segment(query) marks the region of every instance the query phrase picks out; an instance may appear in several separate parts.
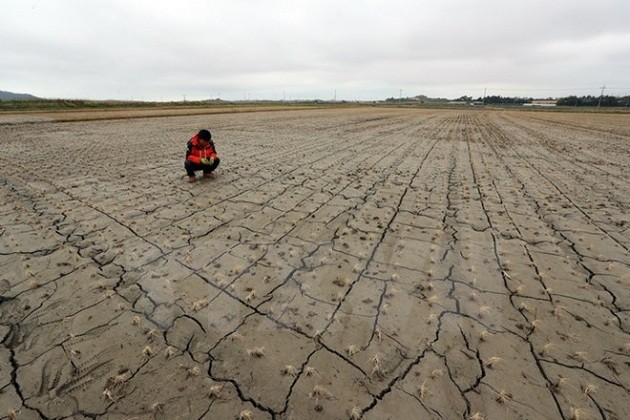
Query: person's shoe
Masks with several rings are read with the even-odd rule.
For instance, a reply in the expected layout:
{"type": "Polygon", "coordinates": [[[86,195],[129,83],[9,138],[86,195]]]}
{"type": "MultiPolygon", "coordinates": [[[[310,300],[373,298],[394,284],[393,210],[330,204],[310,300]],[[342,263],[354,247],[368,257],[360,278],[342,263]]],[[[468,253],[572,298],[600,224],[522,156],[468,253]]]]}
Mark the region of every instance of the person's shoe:
{"type": "Polygon", "coordinates": [[[188,176],[188,182],[191,183],[196,181],[196,176],[192,175],[194,176],[188,176]]]}
{"type": "Polygon", "coordinates": [[[212,172],[208,173],[203,174],[204,178],[213,179],[215,178],[215,174],[212,172]]]}

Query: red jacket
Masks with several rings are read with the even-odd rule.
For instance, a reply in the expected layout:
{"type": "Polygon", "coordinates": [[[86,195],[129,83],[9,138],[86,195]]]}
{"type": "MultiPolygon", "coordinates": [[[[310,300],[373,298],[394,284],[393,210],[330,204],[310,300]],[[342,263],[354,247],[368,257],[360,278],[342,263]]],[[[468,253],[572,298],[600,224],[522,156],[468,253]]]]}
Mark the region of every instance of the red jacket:
{"type": "Polygon", "coordinates": [[[214,159],[218,158],[214,144],[210,139],[207,146],[203,147],[200,145],[198,135],[196,135],[189,140],[187,145],[186,160],[200,165],[202,158],[210,159],[214,159]]]}

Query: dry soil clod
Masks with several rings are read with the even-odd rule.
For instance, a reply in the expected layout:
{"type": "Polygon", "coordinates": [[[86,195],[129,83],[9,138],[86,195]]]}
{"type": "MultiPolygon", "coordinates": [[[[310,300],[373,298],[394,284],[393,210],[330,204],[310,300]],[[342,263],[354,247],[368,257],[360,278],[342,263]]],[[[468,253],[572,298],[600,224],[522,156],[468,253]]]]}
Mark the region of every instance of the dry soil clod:
{"type": "Polygon", "coordinates": [[[353,420],[359,420],[361,419],[363,415],[361,409],[355,406],[355,407],[352,408],[350,415],[350,419],[353,420]]]}
{"type": "Polygon", "coordinates": [[[241,420],[252,420],[253,418],[252,412],[248,410],[244,410],[239,413],[238,419],[241,420]]]}
{"type": "Polygon", "coordinates": [[[210,304],[209,303],[208,299],[207,299],[203,298],[205,299],[200,299],[192,303],[191,309],[195,312],[197,312],[206,307],[210,304]]]}
{"type": "Polygon", "coordinates": [[[255,347],[251,349],[247,349],[247,354],[251,357],[257,358],[261,358],[265,356],[265,348],[263,347],[255,347]]]}
{"type": "Polygon", "coordinates": [[[479,337],[480,341],[485,342],[489,339],[488,338],[492,336],[493,334],[484,329],[484,330],[481,331],[479,337]]]}
{"type": "Polygon", "coordinates": [[[210,387],[209,398],[214,399],[219,398],[222,390],[223,390],[223,386],[221,385],[214,385],[210,387]]]}
{"type": "Polygon", "coordinates": [[[483,318],[490,313],[491,309],[491,307],[489,306],[482,306],[479,308],[478,315],[481,318],[483,318]]]}

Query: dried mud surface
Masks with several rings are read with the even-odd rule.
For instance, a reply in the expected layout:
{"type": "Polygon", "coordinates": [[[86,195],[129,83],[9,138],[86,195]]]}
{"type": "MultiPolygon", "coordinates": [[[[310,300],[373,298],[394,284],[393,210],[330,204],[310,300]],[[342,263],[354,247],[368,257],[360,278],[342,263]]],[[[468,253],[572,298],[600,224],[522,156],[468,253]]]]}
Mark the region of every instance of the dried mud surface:
{"type": "Polygon", "coordinates": [[[630,120],[627,116],[471,111],[354,109],[172,117],[111,121],[0,124],[0,417],[35,418],[274,418],[283,419],[488,418],[630,418],[630,259],[629,206],[630,120]],[[184,142],[199,128],[211,128],[223,161],[215,179],[186,184],[183,169],[184,142]]]}

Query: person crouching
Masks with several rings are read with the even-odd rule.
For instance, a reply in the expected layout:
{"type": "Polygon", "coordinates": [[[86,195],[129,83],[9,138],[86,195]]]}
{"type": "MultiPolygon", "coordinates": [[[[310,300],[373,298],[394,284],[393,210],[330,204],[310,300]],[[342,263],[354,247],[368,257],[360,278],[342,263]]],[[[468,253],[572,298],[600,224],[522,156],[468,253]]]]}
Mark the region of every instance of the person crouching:
{"type": "Polygon", "coordinates": [[[196,181],[195,171],[203,171],[204,178],[214,178],[214,170],[218,167],[220,160],[215,148],[213,141],[211,139],[211,134],[208,130],[202,129],[188,141],[187,146],[186,158],[184,166],[188,176],[188,182],[192,182],[196,181]]]}

